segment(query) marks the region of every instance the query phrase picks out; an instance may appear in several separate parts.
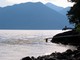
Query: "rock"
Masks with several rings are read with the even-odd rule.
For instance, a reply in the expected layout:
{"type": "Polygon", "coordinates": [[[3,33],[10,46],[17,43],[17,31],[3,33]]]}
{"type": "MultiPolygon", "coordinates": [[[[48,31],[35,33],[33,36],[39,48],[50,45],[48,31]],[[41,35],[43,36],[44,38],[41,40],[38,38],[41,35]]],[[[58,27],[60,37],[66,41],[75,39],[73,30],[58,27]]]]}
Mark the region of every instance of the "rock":
{"type": "Polygon", "coordinates": [[[78,46],[77,49],[78,50],[80,51],[80,46],[78,46]]]}
{"type": "Polygon", "coordinates": [[[80,57],[80,52],[76,54],[73,56],[76,58],[80,57]]]}
{"type": "Polygon", "coordinates": [[[66,32],[60,33],[54,36],[51,41],[53,43],[61,43],[66,45],[70,44],[71,45],[79,46],[80,44],[80,33],[79,33],[74,30],[70,30],[72,31],[68,31],[66,32]]]}
{"type": "Polygon", "coordinates": [[[48,59],[44,59],[47,60],[55,60],[57,59],[50,58],[48,59]]]}
{"type": "Polygon", "coordinates": [[[59,52],[55,52],[49,55],[40,56],[36,58],[32,56],[31,59],[29,56],[27,57],[22,58],[22,60],[80,60],[80,51],[79,50],[75,50],[73,51],[69,49],[64,52],[60,53],[59,52]]]}
{"type": "Polygon", "coordinates": [[[66,50],[67,55],[70,55],[74,52],[70,49],[66,50]]]}
{"type": "Polygon", "coordinates": [[[31,58],[32,60],[36,60],[36,58],[32,56],[31,58]]]}
{"type": "Polygon", "coordinates": [[[25,57],[23,58],[21,59],[23,60],[33,60],[29,57],[25,57]]]}

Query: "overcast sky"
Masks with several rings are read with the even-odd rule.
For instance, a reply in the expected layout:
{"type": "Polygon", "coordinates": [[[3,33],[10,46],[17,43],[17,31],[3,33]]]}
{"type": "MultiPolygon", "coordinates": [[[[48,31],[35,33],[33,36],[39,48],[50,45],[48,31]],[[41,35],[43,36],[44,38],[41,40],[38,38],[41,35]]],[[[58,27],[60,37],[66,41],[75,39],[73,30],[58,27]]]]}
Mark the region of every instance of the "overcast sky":
{"type": "Polygon", "coordinates": [[[41,2],[45,4],[45,3],[50,2],[56,5],[63,7],[72,6],[72,3],[68,2],[66,1],[68,0],[0,0],[0,7],[2,7],[10,5],[22,3],[29,2],[41,2]]]}

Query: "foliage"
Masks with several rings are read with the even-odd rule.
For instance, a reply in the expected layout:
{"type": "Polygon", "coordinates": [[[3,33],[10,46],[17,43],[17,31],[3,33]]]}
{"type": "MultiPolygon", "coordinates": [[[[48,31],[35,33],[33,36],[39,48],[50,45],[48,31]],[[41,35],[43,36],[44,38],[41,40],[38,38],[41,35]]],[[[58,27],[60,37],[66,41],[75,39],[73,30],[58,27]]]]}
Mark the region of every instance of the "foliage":
{"type": "Polygon", "coordinates": [[[76,25],[76,31],[80,33],[80,23],[76,25]]]}
{"type": "Polygon", "coordinates": [[[71,7],[70,12],[69,10],[67,15],[69,20],[69,21],[71,24],[75,24],[75,29],[77,29],[79,32],[80,28],[80,25],[79,27],[80,23],[80,0],[70,0],[70,2],[74,2],[76,3],[72,6],[74,7],[71,7]],[[78,27],[76,27],[76,26],[77,26],[78,27]]]}

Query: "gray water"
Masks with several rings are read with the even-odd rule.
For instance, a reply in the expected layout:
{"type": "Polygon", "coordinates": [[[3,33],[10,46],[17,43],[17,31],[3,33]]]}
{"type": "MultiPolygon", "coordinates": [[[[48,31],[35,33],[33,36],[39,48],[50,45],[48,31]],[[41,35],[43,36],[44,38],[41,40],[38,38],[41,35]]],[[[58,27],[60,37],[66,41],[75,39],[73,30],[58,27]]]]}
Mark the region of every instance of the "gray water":
{"type": "Polygon", "coordinates": [[[28,56],[32,56],[37,57],[37,56],[46,55],[56,51],[57,52],[63,52],[67,50],[68,49],[73,49],[71,50],[75,49],[76,49],[76,48],[72,46],[67,46],[69,45],[66,46],[53,43],[49,42],[47,43],[45,42],[45,38],[52,37],[57,34],[65,31],[59,30],[0,30],[0,59],[3,60],[19,60],[24,57],[28,56]]]}

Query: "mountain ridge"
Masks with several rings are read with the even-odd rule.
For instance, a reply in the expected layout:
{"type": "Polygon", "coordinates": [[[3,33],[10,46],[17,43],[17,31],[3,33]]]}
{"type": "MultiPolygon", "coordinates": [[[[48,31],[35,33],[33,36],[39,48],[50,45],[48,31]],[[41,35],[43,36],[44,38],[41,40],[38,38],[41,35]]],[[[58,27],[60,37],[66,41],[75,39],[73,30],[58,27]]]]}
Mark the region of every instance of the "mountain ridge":
{"type": "Polygon", "coordinates": [[[63,15],[62,15],[56,11],[52,9],[51,9],[43,4],[39,2],[37,3],[27,2],[29,3],[25,3],[11,6],[2,8],[0,10],[0,29],[62,29],[65,25],[69,25],[69,24],[66,19],[68,19],[63,15]],[[61,22],[62,21],[64,22],[61,22]]]}
{"type": "Polygon", "coordinates": [[[45,4],[45,5],[58,12],[59,12],[65,8],[58,6],[57,6],[54,4],[48,2],[48,3],[45,4]]]}

